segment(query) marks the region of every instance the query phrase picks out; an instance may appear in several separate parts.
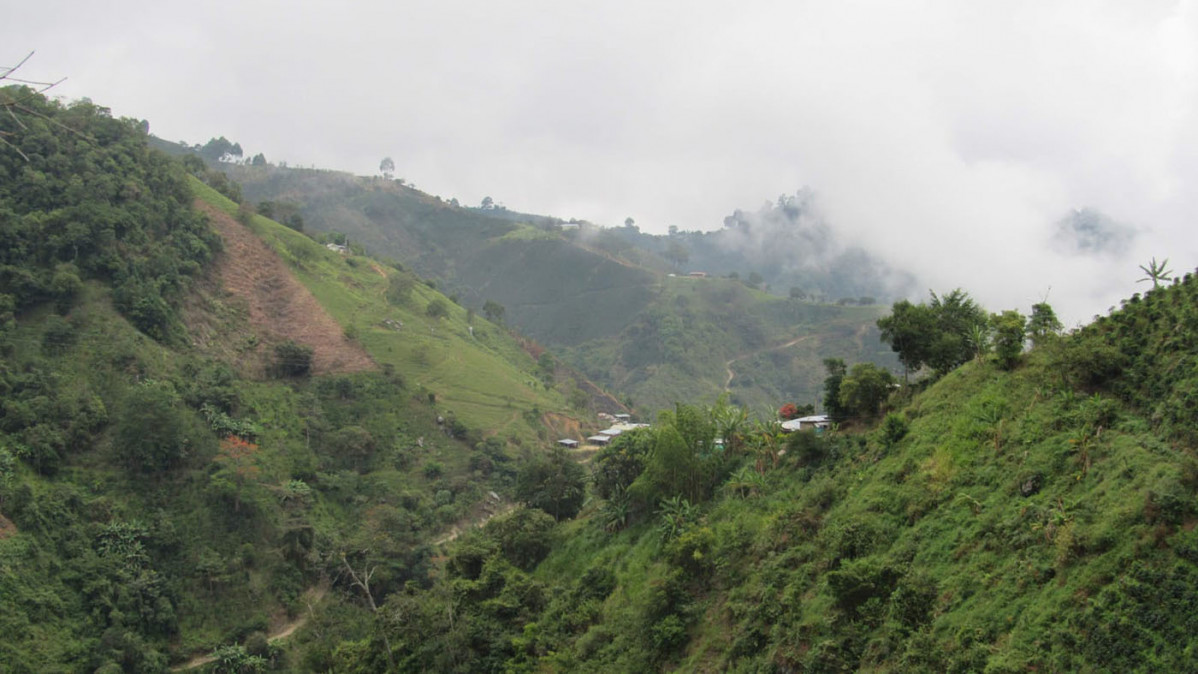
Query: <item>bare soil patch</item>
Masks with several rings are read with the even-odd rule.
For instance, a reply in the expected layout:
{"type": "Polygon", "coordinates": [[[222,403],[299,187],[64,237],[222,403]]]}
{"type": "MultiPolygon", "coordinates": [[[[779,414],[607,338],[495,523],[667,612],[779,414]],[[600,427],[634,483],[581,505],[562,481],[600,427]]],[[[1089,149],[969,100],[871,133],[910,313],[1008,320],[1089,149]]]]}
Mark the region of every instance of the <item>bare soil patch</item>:
{"type": "Polygon", "coordinates": [[[0,540],[16,534],[17,530],[16,526],[8,519],[4,515],[0,514],[0,540]]]}
{"type": "Polygon", "coordinates": [[[375,364],[362,348],[345,337],[343,329],[324,309],[310,292],[294,278],[287,266],[270,247],[247,228],[222,211],[198,200],[196,206],[208,216],[211,223],[224,240],[224,251],[215,259],[215,272],[225,292],[244,303],[248,322],[252,331],[262,342],[258,349],[288,340],[313,348],[312,374],[329,374],[375,369],[375,364]]]}

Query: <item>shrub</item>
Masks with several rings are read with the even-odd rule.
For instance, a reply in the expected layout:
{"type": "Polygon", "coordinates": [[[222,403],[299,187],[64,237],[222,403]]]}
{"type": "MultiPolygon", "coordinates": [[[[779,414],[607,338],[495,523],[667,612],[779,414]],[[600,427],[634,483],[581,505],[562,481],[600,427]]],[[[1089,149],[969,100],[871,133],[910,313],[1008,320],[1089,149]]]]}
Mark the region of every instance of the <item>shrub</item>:
{"type": "Polygon", "coordinates": [[[150,381],[137,386],[125,399],[117,419],[115,439],[118,451],[131,469],[143,472],[157,472],[167,470],[180,462],[188,455],[189,443],[186,418],[180,402],[172,387],[164,383],[150,381]]]}
{"type": "Polygon", "coordinates": [[[426,313],[429,317],[436,318],[444,318],[449,315],[448,306],[445,301],[439,298],[435,298],[430,301],[426,308],[426,313]]]}
{"type": "Polygon", "coordinates": [[[275,346],[274,351],[274,361],[271,367],[277,377],[299,377],[308,375],[311,371],[313,356],[313,349],[308,346],[298,344],[290,339],[275,346]]]}
{"type": "Polygon", "coordinates": [[[909,425],[904,415],[899,413],[891,413],[886,415],[880,428],[880,441],[884,448],[888,449],[893,447],[905,437],[909,429],[909,425]]]}

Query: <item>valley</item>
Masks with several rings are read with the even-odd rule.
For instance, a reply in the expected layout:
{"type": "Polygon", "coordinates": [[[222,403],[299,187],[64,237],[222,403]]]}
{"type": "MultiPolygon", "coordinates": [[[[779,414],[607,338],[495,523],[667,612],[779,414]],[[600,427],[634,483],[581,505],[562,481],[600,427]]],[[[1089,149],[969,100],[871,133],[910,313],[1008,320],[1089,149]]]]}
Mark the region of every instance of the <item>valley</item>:
{"type": "Polygon", "coordinates": [[[0,670],[16,672],[458,672],[1183,671],[1192,665],[1198,593],[1197,277],[1151,259],[1144,289],[1088,324],[1067,332],[1046,300],[1024,310],[985,308],[960,287],[914,302],[897,296],[906,278],[837,236],[802,192],[729,217],[724,230],[653,235],[542,216],[462,207],[392,179],[233,160],[230,140],[191,147],[150,138],[147,126],[86,101],[64,102],[18,87],[25,107],[0,121],[0,166],[0,622],[0,670]],[[619,416],[648,424],[582,444],[619,416]],[[825,413],[819,428],[785,432],[781,419],[825,413]]]}

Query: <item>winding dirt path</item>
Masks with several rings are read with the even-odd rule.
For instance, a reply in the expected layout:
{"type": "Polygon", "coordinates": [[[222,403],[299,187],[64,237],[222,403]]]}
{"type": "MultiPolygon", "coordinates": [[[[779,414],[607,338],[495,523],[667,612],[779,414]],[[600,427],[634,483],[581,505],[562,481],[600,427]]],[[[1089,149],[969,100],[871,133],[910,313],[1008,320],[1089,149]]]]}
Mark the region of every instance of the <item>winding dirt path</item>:
{"type": "MultiPolygon", "coordinates": [[[[308,609],[308,613],[298,616],[294,619],[278,625],[268,634],[267,640],[270,644],[290,637],[295,631],[304,626],[314,612],[313,605],[320,602],[330,589],[326,582],[320,585],[308,588],[304,594],[304,599],[308,609]]],[[[196,656],[182,664],[172,667],[170,671],[184,671],[198,668],[211,663],[215,660],[212,654],[196,656]]]]}
{"type": "Polygon", "coordinates": [[[740,360],[767,352],[779,350],[791,347],[799,343],[818,336],[813,334],[796,338],[781,344],[765,347],[738,355],[725,362],[726,377],[724,388],[725,391],[730,391],[730,385],[735,376],[732,366],[736,361],[740,360]]]}
{"type": "Polygon", "coordinates": [[[433,545],[438,546],[450,542],[454,540],[467,531],[483,525],[492,518],[512,512],[517,507],[517,503],[508,503],[503,505],[494,511],[470,519],[464,522],[454,525],[449,532],[434,540],[433,545]]]}

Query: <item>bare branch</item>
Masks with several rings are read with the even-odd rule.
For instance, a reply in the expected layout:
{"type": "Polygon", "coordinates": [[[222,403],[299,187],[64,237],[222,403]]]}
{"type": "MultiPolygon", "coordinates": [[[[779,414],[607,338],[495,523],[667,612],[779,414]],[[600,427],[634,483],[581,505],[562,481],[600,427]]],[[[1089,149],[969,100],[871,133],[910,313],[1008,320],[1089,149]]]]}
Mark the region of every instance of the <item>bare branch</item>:
{"type": "Polygon", "coordinates": [[[12,73],[16,71],[32,58],[32,57],[36,51],[31,51],[14,66],[10,67],[0,67],[3,68],[4,72],[0,74],[0,79],[5,79],[12,73]]]}

